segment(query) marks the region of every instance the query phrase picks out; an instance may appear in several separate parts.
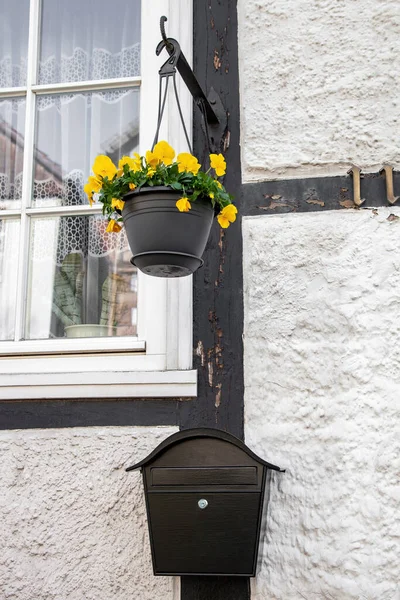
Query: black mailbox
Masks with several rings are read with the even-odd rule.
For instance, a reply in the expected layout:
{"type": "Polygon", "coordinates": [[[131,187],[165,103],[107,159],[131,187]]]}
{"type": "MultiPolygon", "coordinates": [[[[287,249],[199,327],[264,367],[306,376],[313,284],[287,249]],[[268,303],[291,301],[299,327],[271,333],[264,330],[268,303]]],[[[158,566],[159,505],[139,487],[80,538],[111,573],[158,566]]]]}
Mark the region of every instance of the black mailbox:
{"type": "Polygon", "coordinates": [[[231,575],[254,576],[256,571],[259,539],[268,469],[281,471],[281,469],[259,458],[241,441],[228,433],[215,429],[191,429],[172,435],[163,442],[145,459],[127,469],[129,471],[140,468],[143,475],[154,575],[231,575]]]}

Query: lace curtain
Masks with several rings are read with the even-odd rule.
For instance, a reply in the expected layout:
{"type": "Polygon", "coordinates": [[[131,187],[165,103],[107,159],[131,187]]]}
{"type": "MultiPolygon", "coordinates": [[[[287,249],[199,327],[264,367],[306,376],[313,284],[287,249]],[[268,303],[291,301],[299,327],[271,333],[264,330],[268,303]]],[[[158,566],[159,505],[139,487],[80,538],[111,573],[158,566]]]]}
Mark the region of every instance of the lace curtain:
{"type": "MultiPolygon", "coordinates": [[[[38,84],[47,84],[128,77],[140,75],[140,43],[141,0],[113,0],[112,6],[105,0],[40,0],[41,21],[40,26],[39,47],[38,84]]],[[[30,0],[18,0],[13,2],[3,0],[0,4],[0,88],[26,86],[29,16],[30,0]]]]}
{"type": "Polygon", "coordinates": [[[31,257],[36,262],[45,262],[49,260],[56,266],[61,266],[68,255],[73,254],[79,254],[84,258],[88,256],[97,257],[106,257],[115,251],[120,252],[128,249],[129,245],[124,228],[118,235],[106,233],[107,222],[102,215],[84,216],[71,215],[64,217],[34,219],[31,238],[31,257]]]}
{"type": "Polygon", "coordinates": [[[26,83],[27,63],[26,59],[22,58],[19,65],[13,64],[12,58],[10,54],[3,57],[0,61],[0,88],[17,87],[23,87],[26,83]]]}
{"type": "Polygon", "coordinates": [[[29,340],[50,337],[63,337],[67,326],[87,324],[118,326],[120,335],[132,335],[134,332],[132,320],[132,309],[135,305],[136,300],[130,291],[134,269],[129,262],[131,255],[124,230],[118,233],[106,233],[107,220],[101,215],[82,216],[73,215],[61,217],[33,218],[31,225],[31,241],[29,267],[30,283],[28,293],[26,335],[29,340]]]}
{"type": "Polygon", "coordinates": [[[4,173],[0,172],[0,200],[10,200],[8,199],[20,200],[22,195],[22,171],[21,171],[15,175],[10,177],[9,173],[4,173]]]}
{"type": "MultiPolygon", "coordinates": [[[[109,90],[90,93],[47,94],[37,96],[32,207],[64,206],[72,209],[71,216],[32,218],[30,230],[29,285],[27,314],[30,318],[26,337],[60,337],[66,323],[55,320],[54,304],[59,295],[57,282],[73,261],[82,265],[83,282],[81,322],[99,323],[105,282],[120,281],[118,290],[128,294],[133,268],[129,262],[130,254],[125,233],[118,235],[105,233],[107,222],[101,215],[83,216],[73,215],[73,207],[88,204],[83,188],[95,156],[100,153],[108,154],[115,162],[122,155],[136,150],[138,141],[138,93],[128,89],[112,89],[112,82],[109,90]]],[[[132,77],[140,75],[140,0],[113,0],[111,16],[109,3],[104,0],[41,0],[41,14],[37,84],[51,84],[132,77]]],[[[25,98],[0,99],[0,209],[20,207],[25,127],[25,98]]],[[[0,12],[0,88],[21,87],[26,86],[29,8],[30,0],[3,1],[0,12]]],[[[0,227],[0,278],[7,292],[0,296],[0,339],[12,339],[13,331],[7,326],[15,319],[9,315],[15,305],[16,275],[16,262],[9,259],[18,255],[18,219],[0,227]]],[[[116,324],[124,327],[125,334],[132,334],[132,318],[125,317],[116,324]]],[[[121,301],[129,316],[134,302],[121,301]]]]}
{"type": "Polygon", "coordinates": [[[137,43],[114,54],[103,48],[95,48],[90,54],[82,48],[75,48],[71,56],[61,56],[61,63],[53,56],[39,63],[39,74],[38,81],[48,84],[63,82],[76,82],[84,80],[96,80],[129,77],[140,75],[140,45],[137,43]]]}
{"type": "MultiPolygon", "coordinates": [[[[87,80],[94,80],[111,79],[138,76],[140,72],[140,44],[136,43],[114,54],[105,49],[96,48],[90,53],[81,48],[75,48],[71,56],[62,55],[60,63],[54,55],[39,63],[38,76],[39,83],[54,84],[60,82],[77,82],[87,80]]],[[[25,85],[26,79],[26,59],[21,57],[19,65],[13,64],[11,54],[9,54],[0,59],[0,88],[21,87],[25,85]]],[[[39,102],[39,109],[47,108],[48,100],[39,102]]],[[[117,95],[117,91],[112,91],[111,102],[117,95]]],[[[63,95],[64,101],[67,101],[67,96],[63,95]]]]}
{"type": "Polygon", "coordinates": [[[20,200],[22,191],[22,178],[24,138],[25,118],[25,107],[26,103],[25,98],[8,98],[0,99],[0,207],[10,208],[6,201],[10,199],[20,200]]]}
{"type": "Polygon", "coordinates": [[[14,336],[15,313],[16,301],[17,268],[18,259],[20,224],[18,220],[8,219],[10,220],[0,220],[0,340],[12,340],[14,336]],[[12,261],[9,257],[13,257],[12,261]]]}

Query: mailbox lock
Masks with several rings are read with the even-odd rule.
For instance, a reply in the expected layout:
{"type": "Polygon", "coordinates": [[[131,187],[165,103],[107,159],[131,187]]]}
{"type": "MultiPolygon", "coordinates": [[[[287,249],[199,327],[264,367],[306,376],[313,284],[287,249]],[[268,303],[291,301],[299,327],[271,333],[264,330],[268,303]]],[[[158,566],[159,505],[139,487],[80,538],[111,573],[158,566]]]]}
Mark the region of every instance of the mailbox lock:
{"type": "Polygon", "coordinates": [[[201,499],[198,501],[198,505],[200,509],[204,509],[207,508],[208,504],[208,501],[205,499],[201,499]]]}

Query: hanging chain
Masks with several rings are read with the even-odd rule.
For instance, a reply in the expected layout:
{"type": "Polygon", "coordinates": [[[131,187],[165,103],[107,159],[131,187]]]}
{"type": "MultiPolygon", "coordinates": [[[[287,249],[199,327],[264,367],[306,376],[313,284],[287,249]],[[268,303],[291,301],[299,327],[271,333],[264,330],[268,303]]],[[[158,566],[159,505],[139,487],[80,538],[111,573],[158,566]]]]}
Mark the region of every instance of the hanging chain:
{"type": "Polygon", "coordinates": [[[162,120],[164,113],[165,105],[167,97],[168,86],[170,78],[172,75],[174,92],[179,114],[182,125],[187,143],[191,154],[193,153],[192,148],[185,123],[182,111],[177,89],[176,80],[176,73],[166,75],[160,74],[159,87],[159,96],[158,115],[157,126],[152,148],[153,151],[155,145],[158,141],[158,138],[162,120]],[[166,82],[163,98],[162,95],[162,83],[164,78],[166,82]]]}
{"type": "Polygon", "coordinates": [[[163,48],[167,49],[169,54],[169,58],[161,67],[159,71],[159,98],[158,111],[157,126],[152,148],[153,149],[158,140],[159,133],[164,112],[167,96],[169,80],[172,76],[174,92],[179,114],[180,120],[182,124],[185,136],[190,151],[192,154],[192,148],[184,120],[176,84],[176,65],[181,53],[179,44],[176,40],[166,37],[165,26],[166,17],[162,16],[160,20],[160,28],[162,37],[162,41],[157,45],[156,54],[159,55],[163,48]],[[164,78],[166,81],[164,93],[162,92],[163,80],[164,78]]]}
{"type": "Polygon", "coordinates": [[[176,85],[176,78],[174,73],[173,80],[175,96],[181,121],[185,136],[189,149],[190,153],[193,154],[192,146],[191,145],[187,131],[182,112],[176,85]]]}
{"type": "Polygon", "coordinates": [[[157,143],[158,139],[159,132],[164,112],[167,95],[169,79],[167,76],[165,88],[163,100],[162,98],[162,83],[163,77],[160,76],[159,87],[159,94],[158,113],[157,126],[155,135],[152,146],[152,151],[156,143],[157,143]]]}

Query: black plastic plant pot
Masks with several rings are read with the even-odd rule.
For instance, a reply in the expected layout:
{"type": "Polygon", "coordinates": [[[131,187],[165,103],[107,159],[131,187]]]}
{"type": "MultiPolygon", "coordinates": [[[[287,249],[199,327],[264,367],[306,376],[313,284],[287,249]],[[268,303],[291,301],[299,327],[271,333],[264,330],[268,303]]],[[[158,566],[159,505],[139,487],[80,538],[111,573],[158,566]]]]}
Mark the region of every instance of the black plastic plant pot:
{"type": "Polygon", "coordinates": [[[202,255],[208,239],[214,216],[214,210],[209,200],[199,198],[191,204],[191,209],[187,212],[180,212],[176,207],[176,203],[182,196],[182,192],[177,192],[168,187],[145,187],[138,191],[134,191],[124,196],[125,204],[122,215],[129,244],[133,255],[131,262],[140,270],[146,274],[158,277],[180,277],[190,275],[203,265],[202,255]]]}

